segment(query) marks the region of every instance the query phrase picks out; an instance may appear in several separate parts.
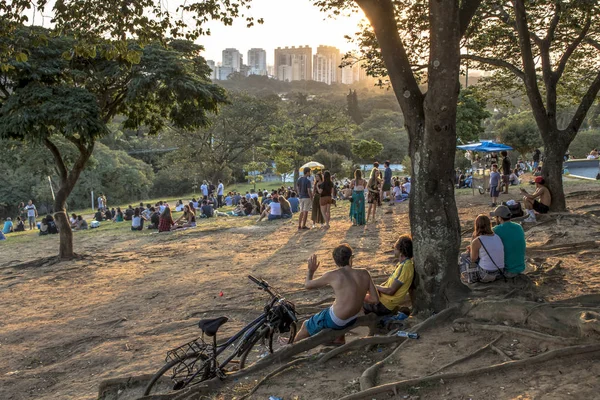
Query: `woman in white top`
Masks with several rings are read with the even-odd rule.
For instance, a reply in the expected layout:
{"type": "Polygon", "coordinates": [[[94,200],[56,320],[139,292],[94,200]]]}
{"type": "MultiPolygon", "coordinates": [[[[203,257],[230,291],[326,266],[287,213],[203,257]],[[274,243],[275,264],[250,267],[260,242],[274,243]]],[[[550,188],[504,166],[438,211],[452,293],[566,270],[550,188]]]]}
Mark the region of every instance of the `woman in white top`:
{"type": "Polygon", "coordinates": [[[504,267],[504,250],[502,240],[492,231],[491,222],[488,216],[481,214],[475,219],[475,227],[471,244],[467,249],[469,257],[469,262],[478,262],[477,273],[480,282],[490,282],[495,280],[503,273],[504,267]]]}
{"type": "Polygon", "coordinates": [[[268,204],[263,212],[262,212],[260,217],[257,222],[261,222],[266,216],[269,221],[282,218],[282,214],[281,205],[279,201],[279,196],[272,197],[272,202],[268,204]]]}
{"type": "Polygon", "coordinates": [[[132,216],[132,221],[131,230],[134,231],[139,231],[143,230],[143,223],[146,219],[141,213],[139,208],[135,208],[133,218],[132,216]]]}

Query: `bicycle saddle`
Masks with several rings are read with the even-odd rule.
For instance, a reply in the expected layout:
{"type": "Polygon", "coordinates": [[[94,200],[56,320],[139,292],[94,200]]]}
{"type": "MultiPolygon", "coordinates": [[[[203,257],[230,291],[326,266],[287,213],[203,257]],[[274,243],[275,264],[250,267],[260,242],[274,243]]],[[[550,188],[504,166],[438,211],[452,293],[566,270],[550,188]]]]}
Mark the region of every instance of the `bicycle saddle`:
{"type": "Polygon", "coordinates": [[[222,325],[228,321],[228,317],[220,317],[213,319],[206,319],[200,320],[198,326],[207,336],[211,337],[215,335],[220,327],[222,325]]]}

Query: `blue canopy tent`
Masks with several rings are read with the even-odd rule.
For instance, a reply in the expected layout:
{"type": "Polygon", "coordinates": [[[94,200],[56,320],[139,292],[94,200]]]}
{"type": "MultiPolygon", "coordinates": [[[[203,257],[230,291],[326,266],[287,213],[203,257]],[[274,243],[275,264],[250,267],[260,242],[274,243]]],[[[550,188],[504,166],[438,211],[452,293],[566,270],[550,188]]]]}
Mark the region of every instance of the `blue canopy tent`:
{"type": "Polygon", "coordinates": [[[498,143],[494,143],[493,141],[481,141],[481,142],[463,145],[458,145],[457,148],[461,150],[471,151],[478,152],[492,152],[509,151],[514,149],[507,145],[502,144],[498,143]]]}
{"type": "MultiPolygon", "coordinates": [[[[496,143],[492,141],[481,141],[481,142],[463,145],[458,145],[457,149],[473,152],[483,152],[487,153],[513,150],[513,148],[509,146],[500,143],[496,143]]],[[[480,187],[483,191],[486,186],[485,171],[485,167],[482,173],[483,177],[480,187]]],[[[472,167],[473,175],[472,173],[473,180],[472,185],[473,193],[474,195],[475,183],[475,166],[472,167]]]]}

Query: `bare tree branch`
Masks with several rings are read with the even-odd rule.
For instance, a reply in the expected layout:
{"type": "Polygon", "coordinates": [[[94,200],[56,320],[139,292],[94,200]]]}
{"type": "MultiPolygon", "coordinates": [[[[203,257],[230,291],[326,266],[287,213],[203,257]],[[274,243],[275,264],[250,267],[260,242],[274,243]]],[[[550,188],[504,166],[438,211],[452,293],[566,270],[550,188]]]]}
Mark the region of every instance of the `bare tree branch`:
{"type": "Polygon", "coordinates": [[[514,65],[504,60],[495,58],[490,58],[469,54],[461,54],[461,59],[472,60],[481,63],[495,66],[503,68],[511,72],[520,79],[524,80],[524,72],[514,65]]]}
{"type": "Polygon", "coordinates": [[[459,17],[460,35],[462,37],[464,36],[469,25],[472,19],[480,5],[483,0],[465,0],[461,2],[459,13],[459,17]]]}
{"type": "MultiPolygon", "coordinates": [[[[564,72],[567,63],[569,59],[575,50],[582,42],[589,31],[591,24],[591,15],[587,14],[585,25],[582,30],[575,40],[569,45],[560,59],[556,70],[554,74],[554,78],[555,82],[558,82],[564,72]]],[[[600,44],[598,48],[600,51],[600,44]]]]}
{"type": "Polygon", "coordinates": [[[549,26],[546,37],[542,40],[545,42],[550,43],[554,40],[554,36],[561,16],[562,10],[561,5],[561,1],[555,1],[555,11],[552,19],[549,25],[549,26]]]}
{"type": "Polygon", "coordinates": [[[54,143],[45,137],[43,141],[45,146],[49,149],[53,156],[55,160],[61,180],[67,180],[68,172],[61,155],[59,150],[54,143]]]}

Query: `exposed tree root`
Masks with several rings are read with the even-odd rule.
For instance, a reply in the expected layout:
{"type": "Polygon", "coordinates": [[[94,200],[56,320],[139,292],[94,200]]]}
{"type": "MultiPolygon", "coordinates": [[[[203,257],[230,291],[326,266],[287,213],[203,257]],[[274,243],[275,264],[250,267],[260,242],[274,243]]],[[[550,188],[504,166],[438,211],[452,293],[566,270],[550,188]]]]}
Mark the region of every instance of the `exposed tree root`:
{"type": "Polygon", "coordinates": [[[307,360],[311,357],[300,357],[289,362],[281,366],[265,376],[258,382],[250,392],[240,398],[239,400],[242,400],[246,399],[254,393],[255,393],[258,388],[267,380],[287,369],[307,360]]]}
{"type": "Polygon", "coordinates": [[[529,337],[535,339],[560,344],[570,344],[575,343],[580,339],[574,338],[566,338],[558,336],[550,335],[538,332],[532,330],[514,327],[502,325],[489,325],[476,323],[464,318],[460,318],[453,321],[454,325],[461,324],[465,325],[471,329],[475,329],[520,335],[529,337]]]}
{"type": "MultiPolygon", "coordinates": [[[[379,369],[399,352],[409,341],[404,341],[391,353],[384,359],[374,364],[364,371],[359,380],[361,391],[363,391],[375,386],[375,382],[379,369]]],[[[438,314],[432,316],[421,323],[413,327],[411,331],[419,333],[424,331],[436,324],[440,324],[449,319],[459,312],[459,308],[455,306],[444,310],[438,314]]]]}
{"type": "Polygon", "coordinates": [[[513,361],[513,359],[501,349],[493,344],[490,346],[492,350],[493,350],[499,355],[500,355],[505,362],[508,361],[513,361]]]}
{"type": "Polygon", "coordinates": [[[467,377],[472,377],[478,375],[493,373],[513,368],[517,368],[529,366],[545,362],[557,358],[569,356],[576,356],[582,354],[588,354],[600,351],[600,344],[587,345],[567,347],[547,352],[543,354],[522,360],[505,362],[487,367],[479,368],[463,372],[458,372],[432,375],[420,378],[399,381],[370,388],[370,389],[342,397],[340,400],[348,400],[371,399],[375,396],[384,393],[390,392],[397,393],[398,390],[420,385],[430,382],[435,382],[442,379],[445,381],[467,377]]]}
{"type": "Polygon", "coordinates": [[[480,348],[472,352],[466,356],[449,363],[441,367],[437,370],[427,375],[432,375],[439,374],[441,371],[461,363],[471,359],[489,349],[494,347],[494,345],[504,336],[501,334],[495,339],[491,342],[480,348]]]}
{"type": "Polygon", "coordinates": [[[317,362],[317,364],[323,364],[332,358],[340,354],[351,350],[358,347],[376,345],[383,344],[399,343],[407,339],[402,337],[394,336],[372,336],[351,341],[343,345],[328,352],[321,356],[317,362]]]}

